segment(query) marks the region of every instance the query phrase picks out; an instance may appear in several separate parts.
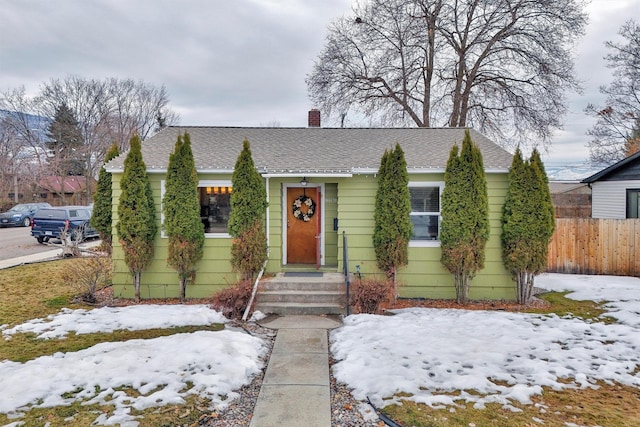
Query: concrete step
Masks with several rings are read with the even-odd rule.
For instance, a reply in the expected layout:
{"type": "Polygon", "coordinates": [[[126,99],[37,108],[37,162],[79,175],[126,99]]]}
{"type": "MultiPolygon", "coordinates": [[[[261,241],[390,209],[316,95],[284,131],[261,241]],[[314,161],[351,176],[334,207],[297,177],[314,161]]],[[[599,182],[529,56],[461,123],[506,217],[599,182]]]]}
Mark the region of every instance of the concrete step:
{"type": "Polygon", "coordinates": [[[266,278],[261,281],[256,298],[256,309],[264,313],[270,313],[286,315],[302,314],[306,315],[343,314],[345,310],[346,287],[343,274],[334,273],[325,273],[320,276],[309,277],[287,276],[279,272],[275,277],[266,278]]]}
{"type": "Polygon", "coordinates": [[[299,303],[301,302],[291,303],[284,302],[278,303],[267,303],[257,302],[255,308],[256,311],[260,311],[264,313],[272,313],[282,315],[314,315],[335,314],[337,315],[344,314],[346,309],[343,305],[335,304],[299,303]]]}
{"type": "Polygon", "coordinates": [[[285,281],[263,280],[260,284],[260,288],[266,291],[311,291],[334,292],[340,292],[344,293],[346,290],[346,286],[344,282],[305,282],[285,281]]]}
{"type": "Polygon", "coordinates": [[[343,304],[346,297],[344,292],[334,291],[325,291],[307,290],[303,291],[299,290],[272,290],[268,291],[260,291],[258,298],[260,302],[268,303],[275,302],[286,302],[295,303],[293,302],[312,303],[343,304]]]}

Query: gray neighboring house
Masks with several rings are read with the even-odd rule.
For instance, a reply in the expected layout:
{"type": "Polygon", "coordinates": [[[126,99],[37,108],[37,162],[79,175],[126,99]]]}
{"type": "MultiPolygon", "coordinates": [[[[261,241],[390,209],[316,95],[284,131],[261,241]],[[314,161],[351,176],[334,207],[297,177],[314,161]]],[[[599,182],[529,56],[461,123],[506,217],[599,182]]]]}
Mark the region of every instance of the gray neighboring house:
{"type": "Polygon", "coordinates": [[[640,218],[640,151],[581,181],[587,184],[592,188],[592,218],[620,219],[633,218],[640,218]]]}

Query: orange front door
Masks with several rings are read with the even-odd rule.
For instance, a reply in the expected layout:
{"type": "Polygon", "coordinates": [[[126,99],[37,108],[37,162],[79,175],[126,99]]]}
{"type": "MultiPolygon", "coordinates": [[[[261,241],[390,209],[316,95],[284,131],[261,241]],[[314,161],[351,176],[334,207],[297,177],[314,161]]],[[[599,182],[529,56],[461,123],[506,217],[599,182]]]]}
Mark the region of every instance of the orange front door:
{"type": "Polygon", "coordinates": [[[318,188],[287,188],[287,264],[317,264],[319,259],[318,247],[319,239],[320,209],[320,193],[318,188]]]}

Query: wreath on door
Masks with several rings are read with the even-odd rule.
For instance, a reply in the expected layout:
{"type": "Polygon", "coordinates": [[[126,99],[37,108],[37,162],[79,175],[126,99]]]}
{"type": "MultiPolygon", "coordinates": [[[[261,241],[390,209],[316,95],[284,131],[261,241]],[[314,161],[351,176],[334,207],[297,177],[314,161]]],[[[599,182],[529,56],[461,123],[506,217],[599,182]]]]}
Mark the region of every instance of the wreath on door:
{"type": "Polygon", "coordinates": [[[310,221],[314,214],[316,208],[316,204],[313,199],[305,195],[302,195],[293,201],[292,211],[293,215],[296,219],[302,220],[306,222],[310,221]],[[301,211],[303,205],[307,207],[306,212],[301,211]]]}

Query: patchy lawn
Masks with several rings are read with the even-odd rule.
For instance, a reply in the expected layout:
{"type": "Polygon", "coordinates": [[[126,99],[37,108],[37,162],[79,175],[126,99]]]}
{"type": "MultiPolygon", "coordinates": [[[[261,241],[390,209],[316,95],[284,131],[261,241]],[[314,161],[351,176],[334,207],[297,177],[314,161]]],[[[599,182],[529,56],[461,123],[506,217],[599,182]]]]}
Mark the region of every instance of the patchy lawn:
{"type": "MultiPolygon", "coordinates": [[[[331,349],[336,362],[334,376],[352,389],[355,397],[364,400],[368,397],[388,415],[405,426],[598,426],[619,427],[640,424],[640,279],[560,275],[545,275],[537,284],[546,283],[548,290],[534,306],[524,307],[508,302],[477,302],[461,308],[451,301],[398,301],[396,316],[355,315],[345,319],[345,326],[331,333],[331,349]]],[[[174,318],[170,311],[123,310],[131,302],[112,300],[107,288],[100,298],[123,307],[113,312],[74,303],[75,290],[62,280],[62,273],[78,261],[71,259],[0,270],[0,323],[3,334],[0,344],[0,407],[0,425],[23,422],[27,426],[86,426],[95,422],[138,422],[140,426],[199,425],[211,415],[212,403],[225,404],[260,365],[260,344],[252,340],[230,350],[240,339],[218,322],[176,324],[171,320],[158,324],[157,319],[174,318]],[[14,408],[8,405],[16,396],[28,399],[14,408]],[[152,370],[139,369],[141,357],[152,370]],[[125,373],[122,379],[111,380],[120,371],[125,373]],[[40,394],[37,388],[50,387],[40,394]]],[[[185,319],[200,309],[194,307],[174,317],[185,319]]]]}
{"type": "Polygon", "coordinates": [[[76,260],[71,259],[0,270],[0,291],[3,297],[0,307],[0,425],[8,425],[86,426],[95,422],[128,425],[191,425],[208,417],[213,407],[223,407],[236,396],[236,391],[262,370],[264,363],[261,356],[265,351],[262,339],[243,333],[224,329],[224,317],[203,304],[167,305],[148,304],[132,306],[94,308],[74,303],[74,289],[62,280],[63,271],[74,267],[76,260]]]}
{"type": "Polygon", "coordinates": [[[349,386],[357,399],[369,398],[386,413],[405,426],[529,426],[540,425],[621,426],[640,425],[640,353],[640,279],[622,277],[554,275],[545,275],[536,282],[542,287],[554,291],[543,296],[548,303],[539,302],[532,308],[506,302],[476,302],[465,308],[448,301],[400,301],[402,307],[421,306],[394,311],[396,316],[357,315],[346,319],[344,327],[331,332],[331,350],[337,362],[333,369],[335,377],[349,386]]]}

